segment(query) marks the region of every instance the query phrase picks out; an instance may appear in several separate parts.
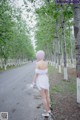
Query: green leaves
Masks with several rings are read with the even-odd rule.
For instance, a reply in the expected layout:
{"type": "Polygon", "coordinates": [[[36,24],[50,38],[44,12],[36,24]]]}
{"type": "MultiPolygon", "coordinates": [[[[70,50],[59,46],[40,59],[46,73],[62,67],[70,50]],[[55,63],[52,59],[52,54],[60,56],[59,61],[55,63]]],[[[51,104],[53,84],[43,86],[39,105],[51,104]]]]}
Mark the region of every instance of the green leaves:
{"type": "MultiPolygon", "coordinates": [[[[37,49],[41,49],[46,50],[44,51],[48,54],[47,55],[50,53],[50,54],[54,54],[55,51],[58,51],[59,53],[59,49],[56,44],[60,44],[59,43],[63,44],[62,37],[61,39],[62,27],[61,29],[62,25],[62,20],[64,15],[65,21],[65,26],[66,46],[68,48],[66,48],[69,55],[70,55],[71,46],[70,43],[71,45],[70,38],[71,40],[70,36],[72,29],[70,32],[69,27],[69,26],[72,27],[73,25],[73,14],[72,5],[68,5],[66,4],[62,6],[58,4],[55,4],[55,2],[51,2],[51,0],[48,4],[48,2],[44,2],[46,3],[45,6],[41,7],[41,8],[36,10],[36,12],[38,15],[38,23],[37,25],[38,29],[36,33],[36,37],[37,41],[36,43],[37,45],[37,49]],[[57,25],[56,23],[57,20],[57,25]],[[55,35],[57,34],[57,36],[55,35]],[[56,32],[57,30],[57,33],[56,32]],[[56,37],[58,38],[55,38],[56,37]]],[[[63,53],[63,49],[61,45],[60,48],[62,51],[63,53]]],[[[74,49],[74,48],[75,47],[71,48],[74,49]]]]}
{"type": "Polygon", "coordinates": [[[25,20],[24,22],[21,16],[21,10],[14,7],[15,6],[10,6],[9,0],[7,3],[7,0],[4,0],[0,2],[0,7],[1,5],[0,10],[0,57],[4,58],[5,59],[12,58],[21,59],[25,59],[25,58],[29,59],[33,58],[34,54],[34,50],[30,40],[27,33],[27,26],[25,20]]]}

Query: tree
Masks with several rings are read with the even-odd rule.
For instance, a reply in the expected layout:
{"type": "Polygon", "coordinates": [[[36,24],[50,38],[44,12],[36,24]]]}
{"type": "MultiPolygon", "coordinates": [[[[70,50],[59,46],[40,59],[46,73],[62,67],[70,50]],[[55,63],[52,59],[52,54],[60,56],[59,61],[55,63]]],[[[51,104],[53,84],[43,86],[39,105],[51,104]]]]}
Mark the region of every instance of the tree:
{"type": "Polygon", "coordinates": [[[77,102],[80,103],[80,4],[73,4],[74,18],[74,27],[75,41],[76,55],[76,66],[77,80],[77,102]]]}
{"type": "Polygon", "coordinates": [[[65,45],[69,42],[67,42],[65,37],[66,33],[65,31],[67,22],[71,19],[72,19],[72,10],[71,6],[66,5],[66,6],[57,5],[54,3],[49,1],[49,5],[47,1],[46,5],[37,10],[36,11],[39,17],[39,21],[37,27],[38,25],[38,30],[36,35],[37,43],[39,43],[38,48],[45,48],[41,46],[44,46],[47,40],[48,44],[48,48],[53,50],[49,50],[49,53],[47,55],[49,54],[50,57],[48,58],[52,58],[52,54],[54,57],[55,59],[54,58],[56,65],[60,66],[59,67],[59,72],[61,72],[61,56],[63,56],[64,64],[64,79],[68,80],[67,65],[67,55],[68,51],[66,50],[69,50],[65,47],[69,47],[65,45]],[[54,51],[54,55],[52,53],[52,51],[54,51]],[[53,45],[49,44],[52,43],[53,45]],[[44,42],[44,43],[42,42],[43,40],[44,42]],[[50,53],[51,51],[51,55],[50,53]]]}
{"type": "Polygon", "coordinates": [[[32,59],[34,56],[34,50],[30,39],[29,38],[27,27],[26,21],[24,21],[22,17],[22,13],[21,9],[17,8],[15,8],[15,6],[11,3],[10,5],[10,1],[5,0],[1,0],[0,5],[1,6],[0,9],[0,24],[1,22],[0,29],[0,56],[4,62],[5,70],[6,68],[6,67],[8,59],[14,59],[19,60],[20,58],[23,62],[24,59],[32,59]]]}

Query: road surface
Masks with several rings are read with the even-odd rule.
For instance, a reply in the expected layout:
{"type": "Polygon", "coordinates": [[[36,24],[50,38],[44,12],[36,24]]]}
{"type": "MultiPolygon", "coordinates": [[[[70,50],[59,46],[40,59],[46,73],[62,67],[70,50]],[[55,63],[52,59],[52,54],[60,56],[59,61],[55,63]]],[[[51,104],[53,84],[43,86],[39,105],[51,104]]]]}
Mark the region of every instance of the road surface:
{"type": "Polygon", "coordinates": [[[36,108],[40,106],[37,105],[40,105],[42,101],[41,100],[40,96],[39,95],[39,91],[36,89],[30,89],[26,86],[29,84],[30,84],[33,78],[35,66],[35,62],[33,63],[29,63],[23,66],[10,70],[8,70],[4,72],[0,72],[0,112],[8,112],[9,120],[42,120],[41,116],[42,110],[42,105],[40,108],[36,108]]]}

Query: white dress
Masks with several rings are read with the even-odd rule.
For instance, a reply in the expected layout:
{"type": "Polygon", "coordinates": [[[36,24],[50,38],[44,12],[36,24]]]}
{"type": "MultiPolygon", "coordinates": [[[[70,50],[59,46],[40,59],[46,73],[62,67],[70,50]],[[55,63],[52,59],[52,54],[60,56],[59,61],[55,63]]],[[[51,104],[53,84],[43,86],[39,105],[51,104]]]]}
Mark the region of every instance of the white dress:
{"type": "Polygon", "coordinates": [[[37,68],[35,70],[36,75],[37,73],[38,75],[38,76],[36,80],[36,84],[39,90],[44,89],[50,90],[49,89],[49,80],[47,75],[48,71],[48,69],[42,70],[41,70],[37,68]]]}

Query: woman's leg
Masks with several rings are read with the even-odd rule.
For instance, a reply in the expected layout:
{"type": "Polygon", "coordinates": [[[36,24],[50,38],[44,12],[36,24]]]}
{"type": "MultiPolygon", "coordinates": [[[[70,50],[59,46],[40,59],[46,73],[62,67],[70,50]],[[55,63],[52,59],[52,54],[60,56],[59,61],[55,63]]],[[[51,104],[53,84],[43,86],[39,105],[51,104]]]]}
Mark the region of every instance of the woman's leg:
{"type": "Polygon", "coordinates": [[[50,110],[51,104],[50,103],[50,99],[49,90],[46,90],[46,97],[48,109],[50,110]]]}
{"type": "Polygon", "coordinates": [[[48,95],[49,107],[51,107],[51,102],[49,90],[48,91],[48,95]]]}
{"type": "Polygon", "coordinates": [[[47,114],[49,110],[49,106],[46,98],[46,90],[45,89],[41,89],[40,92],[42,99],[44,107],[44,108],[46,111],[47,114]]]}

